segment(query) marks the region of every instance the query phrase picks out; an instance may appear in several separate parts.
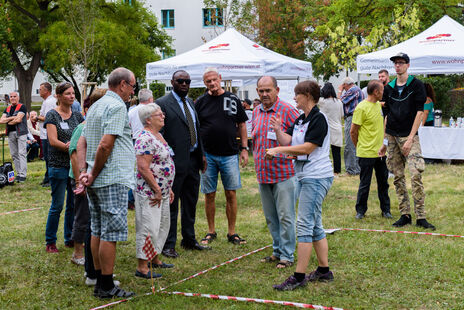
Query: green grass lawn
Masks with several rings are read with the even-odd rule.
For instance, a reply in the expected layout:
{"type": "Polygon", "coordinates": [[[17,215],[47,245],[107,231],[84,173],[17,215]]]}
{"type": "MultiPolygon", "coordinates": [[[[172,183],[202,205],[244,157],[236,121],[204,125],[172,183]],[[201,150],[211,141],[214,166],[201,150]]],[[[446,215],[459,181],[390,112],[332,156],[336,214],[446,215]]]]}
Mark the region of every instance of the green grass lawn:
{"type": "MultiPolygon", "coordinates": [[[[272,265],[259,262],[260,258],[271,253],[270,249],[247,257],[170,288],[175,291],[238,296],[299,302],[350,309],[463,309],[464,273],[464,240],[459,238],[384,233],[340,231],[328,236],[330,265],[336,280],[330,284],[316,283],[292,292],[275,292],[271,285],[283,281],[294,269],[278,270],[272,265]]],[[[44,171],[44,162],[36,161],[28,165],[28,174],[26,183],[0,189],[0,212],[38,207],[39,210],[0,216],[0,309],[86,309],[108,303],[92,297],[92,289],[84,285],[83,268],[70,263],[71,251],[63,246],[63,215],[60,222],[58,241],[59,254],[46,254],[44,232],[50,200],[50,190],[39,187],[44,171]]],[[[163,278],[158,282],[163,287],[200,271],[271,243],[271,239],[263,216],[254,169],[251,162],[241,173],[243,189],[238,191],[239,212],[237,232],[249,242],[243,246],[232,246],[226,239],[225,199],[222,189],[218,191],[216,220],[218,239],[212,243],[213,250],[208,252],[189,252],[177,247],[181,258],[165,261],[176,265],[174,269],[163,271],[163,278]]],[[[282,307],[231,301],[210,300],[205,298],[161,295],[145,296],[150,290],[150,281],[134,277],[136,264],[135,253],[135,226],[134,211],[129,211],[129,240],[118,244],[115,273],[123,288],[135,291],[139,297],[115,307],[119,309],[265,309],[282,307]]],[[[428,165],[423,178],[427,195],[426,206],[429,221],[435,225],[439,233],[464,235],[464,165],[428,165]]],[[[390,178],[393,221],[381,217],[374,180],[371,191],[369,207],[366,218],[360,221],[354,219],[354,207],[359,179],[354,177],[339,177],[335,181],[323,205],[323,220],[325,228],[354,228],[393,229],[391,225],[399,216],[394,188],[390,178]]],[[[200,196],[197,211],[196,238],[201,239],[206,232],[203,196],[200,196]]],[[[407,226],[405,230],[424,231],[413,226],[407,226]]],[[[310,269],[317,267],[314,256],[310,263],[310,269]]]]}

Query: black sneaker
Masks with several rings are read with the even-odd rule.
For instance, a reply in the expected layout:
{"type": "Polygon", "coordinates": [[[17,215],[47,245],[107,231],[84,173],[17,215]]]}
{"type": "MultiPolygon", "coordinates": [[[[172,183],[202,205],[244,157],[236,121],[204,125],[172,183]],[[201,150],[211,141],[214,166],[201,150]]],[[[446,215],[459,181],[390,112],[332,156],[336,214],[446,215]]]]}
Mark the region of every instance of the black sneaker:
{"type": "Polygon", "coordinates": [[[355,218],[359,220],[364,218],[364,214],[360,213],[357,213],[355,217],[355,218]]]}
{"type": "Polygon", "coordinates": [[[115,286],[110,290],[106,291],[100,288],[99,293],[99,297],[102,299],[106,299],[115,297],[120,298],[126,298],[130,297],[135,296],[135,293],[134,292],[126,291],[121,288],[117,286],[115,286]]]}
{"type": "Polygon", "coordinates": [[[277,285],[273,285],[273,288],[280,291],[290,291],[300,287],[304,287],[307,283],[307,277],[306,277],[300,282],[298,282],[294,275],[291,275],[290,277],[286,279],[283,283],[277,285]]]}
{"type": "Polygon", "coordinates": [[[323,273],[319,272],[317,269],[315,270],[306,276],[306,280],[310,282],[316,282],[314,281],[325,282],[329,282],[334,280],[334,277],[332,271],[330,271],[326,273],[323,273]]]}
{"type": "Polygon", "coordinates": [[[396,222],[392,224],[392,226],[397,227],[402,227],[408,224],[410,224],[412,223],[411,219],[411,215],[409,214],[404,214],[402,215],[401,215],[400,219],[396,221],[396,222]]]}
{"type": "Polygon", "coordinates": [[[425,219],[419,219],[417,220],[416,221],[416,226],[421,227],[427,229],[436,230],[435,226],[430,223],[425,219]]]}

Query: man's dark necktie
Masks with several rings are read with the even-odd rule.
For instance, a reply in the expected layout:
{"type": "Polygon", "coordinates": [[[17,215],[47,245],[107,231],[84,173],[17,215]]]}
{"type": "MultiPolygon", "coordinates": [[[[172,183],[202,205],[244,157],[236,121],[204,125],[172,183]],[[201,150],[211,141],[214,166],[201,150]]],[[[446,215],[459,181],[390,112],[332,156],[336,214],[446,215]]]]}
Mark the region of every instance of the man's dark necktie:
{"type": "Polygon", "coordinates": [[[188,107],[188,105],[185,98],[181,98],[183,105],[184,110],[188,125],[190,134],[190,138],[191,146],[194,146],[196,143],[196,137],[194,124],[192,116],[188,107]]]}

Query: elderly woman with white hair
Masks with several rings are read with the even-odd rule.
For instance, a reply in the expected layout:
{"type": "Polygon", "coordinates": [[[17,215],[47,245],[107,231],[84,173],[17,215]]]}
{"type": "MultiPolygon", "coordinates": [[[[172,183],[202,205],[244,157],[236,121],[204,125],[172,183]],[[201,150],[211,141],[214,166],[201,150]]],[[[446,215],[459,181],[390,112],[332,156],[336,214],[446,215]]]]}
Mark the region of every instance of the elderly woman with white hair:
{"type": "Polygon", "coordinates": [[[172,158],[173,152],[159,131],[164,125],[165,116],[160,107],[155,103],[139,106],[138,113],[144,127],[137,138],[135,144],[135,150],[137,162],[137,169],[135,199],[136,221],[136,253],[138,264],[135,276],[144,278],[161,277],[161,274],[151,274],[148,266],[151,262],[153,268],[171,268],[175,266],[161,262],[158,255],[147,265],[147,258],[142,249],[147,236],[150,235],[152,243],[157,253],[161,253],[170,228],[170,205],[174,198],[172,187],[175,174],[175,166],[172,158]]]}

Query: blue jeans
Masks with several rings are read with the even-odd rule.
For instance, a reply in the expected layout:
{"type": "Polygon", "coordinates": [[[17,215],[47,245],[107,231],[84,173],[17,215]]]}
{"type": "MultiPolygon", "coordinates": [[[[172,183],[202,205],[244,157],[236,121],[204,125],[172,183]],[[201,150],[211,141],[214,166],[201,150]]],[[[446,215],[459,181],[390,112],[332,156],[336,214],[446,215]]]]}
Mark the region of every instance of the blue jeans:
{"type": "Polygon", "coordinates": [[[299,197],[297,228],[298,243],[310,243],[324,239],[326,237],[322,223],[322,203],[329,190],[331,187],[333,181],[333,177],[317,179],[313,178],[305,178],[298,181],[297,190],[299,197]]]}
{"type": "Polygon", "coordinates": [[[350,131],[352,122],[352,116],[350,116],[345,118],[345,129],[344,127],[345,142],[344,155],[345,169],[348,174],[355,175],[360,175],[360,169],[356,155],[356,148],[353,143],[350,135],[350,131]]]}
{"type": "Polygon", "coordinates": [[[216,192],[217,188],[218,174],[221,173],[221,179],[223,186],[225,190],[236,190],[241,188],[241,184],[239,162],[238,155],[224,156],[219,156],[210,154],[205,152],[205,156],[207,161],[207,167],[206,172],[201,174],[201,193],[206,194],[216,192]]]}
{"type": "Polygon", "coordinates": [[[295,204],[296,200],[295,189],[295,179],[294,177],[284,181],[271,184],[259,184],[259,189],[261,197],[263,211],[266,219],[267,224],[273,240],[273,255],[281,260],[294,261],[294,253],[296,244],[295,229],[295,204]]]}
{"type": "Polygon", "coordinates": [[[45,183],[49,183],[48,166],[48,160],[49,148],[49,144],[48,139],[41,139],[43,151],[43,157],[45,161],[46,166],[46,170],[43,181],[41,182],[45,183]]]}
{"type": "Polygon", "coordinates": [[[48,167],[49,178],[52,194],[52,200],[48,216],[45,235],[47,244],[55,244],[57,239],[56,235],[58,228],[60,216],[63,206],[65,197],[65,193],[67,190],[66,208],[64,222],[64,240],[65,244],[71,241],[71,237],[74,218],[74,196],[70,180],[68,177],[69,173],[69,168],[64,168],[48,167]]]}

